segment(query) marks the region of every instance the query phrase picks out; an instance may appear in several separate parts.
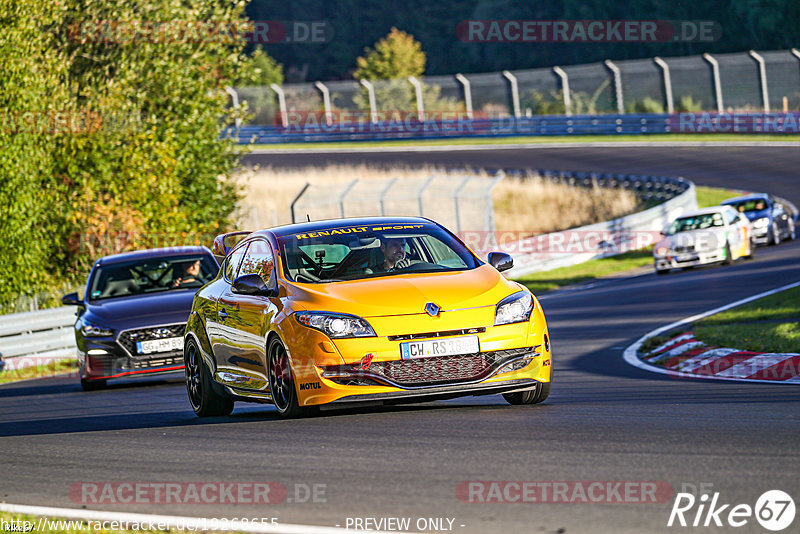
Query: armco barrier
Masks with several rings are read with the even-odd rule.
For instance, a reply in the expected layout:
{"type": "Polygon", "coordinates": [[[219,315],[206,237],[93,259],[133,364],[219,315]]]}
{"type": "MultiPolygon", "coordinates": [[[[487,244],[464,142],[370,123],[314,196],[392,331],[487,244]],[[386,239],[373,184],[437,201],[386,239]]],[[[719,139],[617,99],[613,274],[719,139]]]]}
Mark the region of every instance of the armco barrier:
{"type": "Polygon", "coordinates": [[[26,357],[31,362],[40,361],[44,362],[78,357],[73,328],[75,321],[75,307],[71,306],[38,311],[19,313],[0,316],[0,352],[6,361],[8,368],[14,368],[14,359],[26,357]]]}
{"type": "Polygon", "coordinates": [[[365,113],[354,113],[340,117],[330,124],[312,114],[302,114],[289,111],[286,127],[271,125],[250,125],[224,130],[223,136],[232,137],[240,144],[273,144],[306,142],[404,140],[529,136],[614,135],[634,135],[684,133],[733,133],[800,134],[800,112],[778,113],[693,112],[666,114],[559,115],[471,119],[454,112],[421,122],[415,113],[391,114],[373,123],[365,113]]]}

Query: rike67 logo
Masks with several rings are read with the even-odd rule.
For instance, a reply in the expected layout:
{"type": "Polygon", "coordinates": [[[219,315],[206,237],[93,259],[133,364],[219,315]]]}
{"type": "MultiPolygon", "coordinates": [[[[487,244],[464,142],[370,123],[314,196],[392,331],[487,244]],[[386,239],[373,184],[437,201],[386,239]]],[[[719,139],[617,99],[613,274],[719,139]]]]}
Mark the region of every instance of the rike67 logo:
{"type": "Polygon", "coordinates": [[[796,511],[795,504],[791,496],[780,490],[771,490],[762,494],[757,500],[753,508],[748,504],[741,504],[733,505],[721,502],[719,492],[715,492],[711,497],[706,493],[697,498],[692,493],[677,493],[667,525],[667,526],[696,527],[722,526],[741,527],[748,524],[753,518],[764,528],[771,531],[781,531],[790,526],[794,520],[796,511]]]}

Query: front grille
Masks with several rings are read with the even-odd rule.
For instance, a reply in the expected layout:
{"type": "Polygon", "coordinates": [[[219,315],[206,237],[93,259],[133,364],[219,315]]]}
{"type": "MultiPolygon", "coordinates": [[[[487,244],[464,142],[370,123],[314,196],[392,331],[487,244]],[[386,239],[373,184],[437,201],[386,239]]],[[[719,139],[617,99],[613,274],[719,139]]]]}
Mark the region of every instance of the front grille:
{"type": "Polygon", "coordinates": [[[184,359],[182,355],[180,356],[161,357],[145,359],[132,359],[123,366],[124,369],[136,370],[153,368],[165,366],[175,366],[184,365],[184,359]]]}
{"type": "Polygon", "coordinates": [[[390,341],[401,341],[417,339],[435,338],[437,337],[454,336],[472,334],[483,333],[487,330],[484,326],[477,328],[466,329],[447,331],[412,334],[388,336],[387,339],[390,341]]]}
{"type": "Polygon", "coordinates": [[[116,341],[131,355],[137,355],[136,346],[137,342],[176,337],[183,337],[185,332],[186,324],[179,324],[163,326],[157,326],[125,331],[121,332],[116,341]]]}
{"type": "Polygon", "coordinates": [[[678,246],[673,249],[677,253],[690,253],[695,251],[695,249],[694,245],[691,245],[687,246],[678,246]]]}
{"type": "Polygon", "coordinates": [[[360,379],[386,379],[389,383],[410,387],[479,380],[489,375],[507,361],[532,352],[534,347],[452,356],[442,356],[416,359],[373,362],[368,369],[362,370],[359,364],[336,366],[328,366],[324,368],[323,376],[329,376],[338,383],[348,383],[348,385],[361,385],[354,383],[360,379]]]}

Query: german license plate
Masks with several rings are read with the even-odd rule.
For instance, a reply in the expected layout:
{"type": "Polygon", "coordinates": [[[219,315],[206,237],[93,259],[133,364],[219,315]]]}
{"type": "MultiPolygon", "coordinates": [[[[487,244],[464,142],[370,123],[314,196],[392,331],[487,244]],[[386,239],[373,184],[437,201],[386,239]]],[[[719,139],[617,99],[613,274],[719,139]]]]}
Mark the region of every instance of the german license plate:
{"type": "Polygon", "coordinates": [[[691,261],[695,259],[695,256],[691,254],[680,254],[676,257],[678,262],[682,262],[691,261]]]}
{"type": "Polygon", "coordinates": [[[453,355],[470,354],[479,352],[479,343],[478,336],[464,336],[444,339],[406,342],[400,344],[401,359],[409,359],[453,355]]]}
{"type": "Polygon", "coordinates": [[[183,350],[184,344],[184,338],[180,337],[174,337],[170,338],[136,342],[137,354],[146,354],[162,352],[169,352],[183,350]]]}

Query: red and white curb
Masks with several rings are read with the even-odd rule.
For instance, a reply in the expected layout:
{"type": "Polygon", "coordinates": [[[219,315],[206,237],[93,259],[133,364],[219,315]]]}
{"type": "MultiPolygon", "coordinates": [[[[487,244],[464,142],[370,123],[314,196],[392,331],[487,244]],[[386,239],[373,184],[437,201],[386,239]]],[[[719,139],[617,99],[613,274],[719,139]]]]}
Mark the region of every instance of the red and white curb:
{"type": "Polygon", "coordinates": [[[688,331],[672,338],[643,357],[639,357],[639,351],[643,343],[650,338],[695,322],[701,319],[773,294],[800,286],[799,281],[737,301],[678,321],[649,332],[624,350],[623,357],[626,362],[636,367],[646,370],[678,377],[790,384],[800,384],[800,353],[759,353],[729,348],[710,347],[695,339],[692,332],[688,331]]]}

